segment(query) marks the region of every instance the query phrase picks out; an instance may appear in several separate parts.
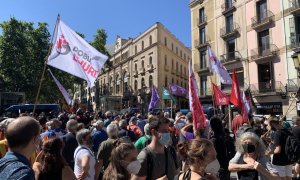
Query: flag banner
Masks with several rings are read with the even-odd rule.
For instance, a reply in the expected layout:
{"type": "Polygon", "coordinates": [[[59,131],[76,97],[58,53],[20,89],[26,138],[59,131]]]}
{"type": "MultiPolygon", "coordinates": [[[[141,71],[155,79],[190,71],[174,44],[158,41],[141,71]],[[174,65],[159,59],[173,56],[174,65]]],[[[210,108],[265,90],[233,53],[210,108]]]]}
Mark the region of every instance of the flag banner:
{"type": "Polygon", "coordinates": [[[180,96],[182,97],[186,97],[187,95],[187,90],[184,88],[178,85],[172,84],[170,86],[170,91],[172,95],[180,96]]]}
{"type": "Polygon", "coordinates": [[[155,86],[152,86],[152,90],[151,101],[148,108],[148,111],[153,111],[159,102],[160,100],[160,98],[157,92],[157,88],[156,90],[155,86]]]}
{"type": "Polygon", "coordinates": [[[49,68],[48,70],[54,80],[60,91],[64,97],[68,105],[70,105],[72,101],[72,100],[69,94],[59,81],[58,81],[49,68]]]}
{"type": "Polygon", "coordinates": [[[99,52],[82,38],[62,21],[59,19],[56,27],[53,45],[52,49],[47,61],[47,64],[54,67],[78,77],[83,79],[87,81],[88,87],[93,87],[96,79],[100,73],[101,69],[108,57],[99,52]]]}
{"type": "Polygon", "coordinates": [[[249,103],[247,99],[244,91],[243,90],[242,101],[243,105],[246,110],[247,113],[250,113],[250,109],[251,111],[249,103]]]}
{"type": "Polygon", "coordinates": [[[228,105],[229,101],[229,96],[221,91],[218,87],[218,86],[213,83],[212,82],[213,90],[214,102],[216,106],[228,105]]]}
{"type": "Polygon", "coordinates": [[[256,110],[256,106],[252,96],[252,94],[250,90],[250,88],[249,88],[245,91],[246,99],[247,99],[250,106],[250,110],[251,112],[255,112],[256,110]]]}
{"type": "Polygon", "coordinates": [[[162,89],[162,99],[165,100],[171,100],[175,102],[177,102],[177,99],[173,96],[172,96],[168,90],[164,87],[162,89]]]}
{"type": "MultiPolygon", "coordinates": [[[[193,71],[192,65],[192,61],[190,59],[189,61],[189,78],[191,75],[192,79],[193,77],[194,85],[197,95],[198,98],[199,96],[199,88],[198,88],[196,80],[194,75],[192,75],[193,71]]],[[[192,110],[192,102],[190,98],[189,99],[189,106],[191,112],[192,110]]],[[[190,96],[189,94],[188,97],[190,96]]],[[[189,93],[190,95],[190,92],[189,93]]]]}
{"type": "Polygon", "coordinates": [[[231,84],[232,82],[231,78],[225,67],[224,67],[220,61],[216,56],[212,50],[208,47],[209,60],[210,66],[210,72],[214,72],[218,74],[220,81],[223,84],[231,84]]]}
{"type": "Polygon", "coordinates": [[[194,82],[194,73],[192,72],[189,77],[189,104],[193,107],[190,107],[192,113],[193,119],[193,124],[196,129],[201,129],[206,127],[206,118],[204,114],[203,109],[199,100],[197,94],[194,82]]]}

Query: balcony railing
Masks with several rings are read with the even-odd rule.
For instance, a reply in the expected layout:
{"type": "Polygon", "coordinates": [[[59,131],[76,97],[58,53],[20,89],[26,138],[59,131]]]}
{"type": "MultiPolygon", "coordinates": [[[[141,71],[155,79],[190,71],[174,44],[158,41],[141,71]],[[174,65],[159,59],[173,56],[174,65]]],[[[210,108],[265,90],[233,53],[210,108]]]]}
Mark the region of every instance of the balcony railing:
{"type": "Polygon", "coordinates": [[[202,27],[202,26],[206,25],[207,21],[207,16],[205,15],[202,17],[197,18],[198,26],[198,27],[202,27]]]}
{"type": "Polygon", "coordinates": [[[266,13],[264,17],[254,16],[256,17],[251,18],[251,24],[252,28],[257,30],[258,29],[262,28],[268,25],[273,22],[274,18],[274,16],[273,12],[272,12],[268,10],[266,10],[266,13]]]}
{"type": "Polygon", "coordinates": [[[294,49],[300,48],[300,34],[296,34],[298,35],[291,35],[290,40],[290,46],[293,50],[294,49]]]}
{"type": "Polygon", "coordinates": [[[233,52],[229,52],[226,54],[221,55],[220,58],[222,63],[227,63],[239,61],[242,59],[241,54],[240,55],[239,51],[235,51],[233,52]]]}
{"type": "Polygon", "coordinates": [[[227,39],[231,37],[235,36],[239,33],[240,27],[237,23],[234,23],[230,25],[227,25],[224,27],[220,29],[220,35],[223,39],[227,39]]]}
{"type": "Polygon", "coordinates": [[[199,39],[194,41],[195,47],[198,49],[205,47],[209,45],[209,38],[207,37],[206,36],[204,40],[199,40],[199,39]]]}
{"type": "Polygon", "coordinates": [[[204,72],[209,71],[209,67],[204,65],[196,64],[194,64],[194,68],[195,72],[199,72],[197,73],[201,72],[204,72]]]}
{"type": "Polygon", "coordinates": [[[152,71],[154,68],[153,64],[148,64],[147,66],[147,70],[150,71],[152,71]]]}
{"type": "Polygon", "coordinates": [[[222,14],[224,15],[231,12],[236,10],[235,4],[236,0],[231,0],[231,1],[229,4],[227,0],[225,0],[225,3],[221,5],[222,10],[222,14]]]}
{"type": "Polygon", "coordinates": [[[145,74],[145,68],[143,67],[139,69],[140,74],[145,74]]]}
{"type": "Polygon", "coordinates": [[[289,0],[289,10],[287,10],[293,14],[296,14],[300,13],[300,4],[299,0],[289,0]]]}
{"type": "Polygon", "coordinates": [[[136,71],[133,71],[133,76],[136,77],[138,76],[138,71],[134,70],[136,71]]]}
{"type": "Polygon", "coordinates": [[[281,81],[272,81],[268,82],[262,82],[250,85],[250,89],[253,95],[262,95],[271,93],[280,94],[285,93],[285,87],[282,83],[281,81]]]}
{"type": "Polygon", "coordinates": [[[300,84],[299,79],[295,78],[296,79],[288,79],[287,86],[287,91],[290,92],[297,92],[299,90],[300,84]]]}
{"type": "Polygon", "coordinates": [[[254,61],[263,59],[276,56],[279,50],[277,46],[274,44],[270,44],[269,47],[261,47],[254,49],[251,50],[251,57],[253,61],[254,59],[254,61]]]}

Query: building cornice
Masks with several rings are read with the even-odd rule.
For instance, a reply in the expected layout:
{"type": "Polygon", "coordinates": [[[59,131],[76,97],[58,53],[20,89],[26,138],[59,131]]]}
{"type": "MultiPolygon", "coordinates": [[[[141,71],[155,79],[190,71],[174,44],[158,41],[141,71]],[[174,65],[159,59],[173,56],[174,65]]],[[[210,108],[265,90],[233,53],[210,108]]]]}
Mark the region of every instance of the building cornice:
{"type": "Polygon", "coordinates": [[[190,8],[194,8],[196,5],[201,4],[202,4],[204,0],[192,0],[189,5],[190,8]]]}

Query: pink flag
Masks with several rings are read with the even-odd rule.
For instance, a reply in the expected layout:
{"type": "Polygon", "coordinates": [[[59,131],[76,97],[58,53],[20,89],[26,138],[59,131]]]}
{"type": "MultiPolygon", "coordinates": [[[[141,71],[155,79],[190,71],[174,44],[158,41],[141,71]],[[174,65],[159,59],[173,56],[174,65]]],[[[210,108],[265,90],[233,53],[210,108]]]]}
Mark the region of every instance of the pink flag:
{"type": "Polygon", "coordinates": [[[193,119],[193,124],[196,129],[201,129],[206,127],[206,118],[204,114],[203,109],[197,95],[195,83],[194,85],[194,74],[192,71],[189,76],[189,99],[191,107],[190,108],[192,113],[193,119]]]}
{"type": "Polygon", "coordinates": [[[218,75],[222,84],[231,84],[232,82],[231,78],[225,67],[224,67],[220,61],[216,56],[212,50],[208,47],[209,60],[210,64],[210,71],[212,72],[216,72],[218,75]]]}
{"type": "Polygon", "coordinates": [[[56,27],[56,31],[54,40],[52,49],[50,54],[48,58],[47,64],[54,67],[78,77],[83,79],[87,81],[88,87],[93,87],[96,79],[100,73],[101,69],[108,57],[104,55],[99,52],[82,38],[63,22],[59,18],[56,27]]]}
{"type": "Polygon", "coordinates": [[[49,68],[48,70],[54,80],[60,91],[63,95],[68,105],[70,105],[72,100],[69,94],[66,90],[61,84],[55,77],[49,68]]]}

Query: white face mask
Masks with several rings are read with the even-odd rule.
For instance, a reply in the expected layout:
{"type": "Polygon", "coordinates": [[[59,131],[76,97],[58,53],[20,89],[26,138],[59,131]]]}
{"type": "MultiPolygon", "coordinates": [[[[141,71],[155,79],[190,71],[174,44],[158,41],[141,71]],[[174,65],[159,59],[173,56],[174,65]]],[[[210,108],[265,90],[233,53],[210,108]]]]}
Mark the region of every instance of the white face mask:
{"type": "Polygon", "coordinates": [[[133,174],[137,175],[135,174],[138,174],[139,171],[141,167],[141,166],[140,162],[137,160],[131,162],[127,165],[127,169],[129,173],[133,174]]]}
{"type": "Polygon", "coordinates": [[[206,173],[210,173],[214,175],[217,175],[220,168],[220,165],[217,159],[215,159],[215,160],[211,162],[206,166],[205,171],[206,173]]]}
{"type": "Polygon", "coordinates": [[[160,136],[159,141],[161,145],[166,146],[171,144],[172,143],[170,133],[160,133],[160,136]]]}

